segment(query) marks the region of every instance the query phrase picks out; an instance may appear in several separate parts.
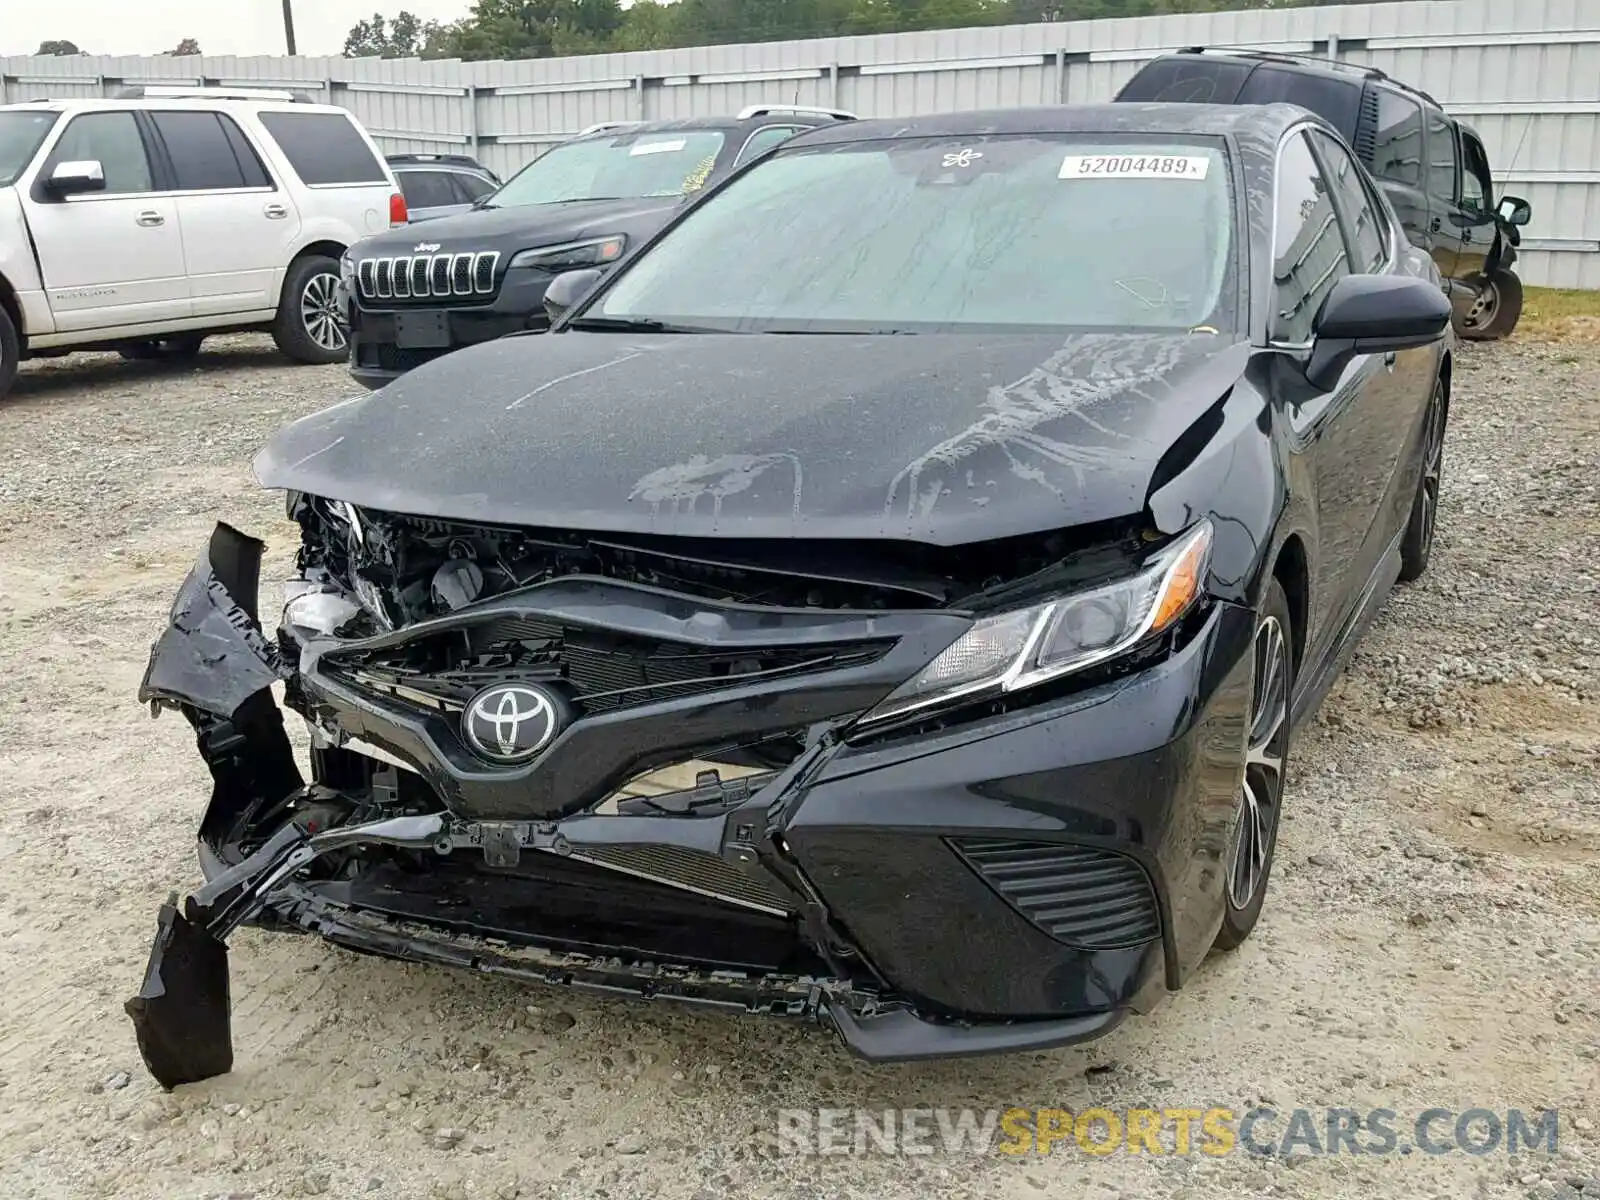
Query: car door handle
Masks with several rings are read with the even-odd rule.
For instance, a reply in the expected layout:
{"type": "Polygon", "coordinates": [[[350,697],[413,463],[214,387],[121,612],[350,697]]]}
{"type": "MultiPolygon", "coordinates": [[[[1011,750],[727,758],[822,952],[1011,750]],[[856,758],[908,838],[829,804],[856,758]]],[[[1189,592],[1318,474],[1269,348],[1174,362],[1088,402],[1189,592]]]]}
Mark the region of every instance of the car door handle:
{"type": "Polygon", "coordinates": [[[154,211],[145,211],[138,214],[136,218],[136,224],[142,227],[158,227],[164,225],[165,219],[163,215],[154,211]]]}
{"type": "Polygon", "coordinates": [[[269,219],[277,220],[286,219],[289,215],[288,209],[283,205],[274,203],[266,206],[263,210],[265,216],[269,219]]]}

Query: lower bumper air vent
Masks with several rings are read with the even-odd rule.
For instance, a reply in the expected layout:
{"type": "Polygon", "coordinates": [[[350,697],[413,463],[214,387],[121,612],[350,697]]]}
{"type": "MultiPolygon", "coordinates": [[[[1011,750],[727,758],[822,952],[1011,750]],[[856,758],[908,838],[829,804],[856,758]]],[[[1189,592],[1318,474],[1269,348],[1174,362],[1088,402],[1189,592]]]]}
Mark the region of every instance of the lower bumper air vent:
{"type": "Polygon", "coordinates": [[[1160,919],[1156,896],[1145,870],[1134,860],[1121,854],[1092,847],[1012,840],[963,838],[950,840],[955,852],[1009,903],[1041,929],[1062,943],[1088,949],[1109,949],[1144,944],[1160,936],[1160,919]]]}

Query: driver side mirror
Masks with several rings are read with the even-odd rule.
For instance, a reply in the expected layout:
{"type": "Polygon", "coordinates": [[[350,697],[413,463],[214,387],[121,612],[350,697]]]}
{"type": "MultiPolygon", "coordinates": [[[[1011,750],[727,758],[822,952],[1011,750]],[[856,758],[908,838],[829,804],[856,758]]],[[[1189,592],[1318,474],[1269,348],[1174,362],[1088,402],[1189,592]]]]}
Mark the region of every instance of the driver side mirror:
{"type": "Polygon", "coordinates": [[[1313,326],[1314,344],[1306,369],[1307,379],[1321,391],[1332,391],[1349,362],[1358,355],[1390,352],[1427,346],[1443,335],[1451,320],[1451,303],[1439,285],[1417,276],[1348,275],[1340,279],[1327,296],[1313,326]]]}
{"type": "Polygon", "coordinates": [[[1503,195],[1497,206],[1496,212],[1499,219],[1513,226],[1525,226],[1531,221],[1531,205],[1523,198],[1503,195]]]}
{"type": "Polygon", "coordinates": [[[44,182],[45,189],[54,195],[62,197],[105,190],[106,185],[102,163],[96,159],[58,162],[44,182]]]}
{"type": "Polygon", "coordinates": [[[596,268],[583,268],[565,272],[559,275],[548,285],[543,302],[545,310],[552,324],[577,303],[604,277],[605,272],[596,268]]]}

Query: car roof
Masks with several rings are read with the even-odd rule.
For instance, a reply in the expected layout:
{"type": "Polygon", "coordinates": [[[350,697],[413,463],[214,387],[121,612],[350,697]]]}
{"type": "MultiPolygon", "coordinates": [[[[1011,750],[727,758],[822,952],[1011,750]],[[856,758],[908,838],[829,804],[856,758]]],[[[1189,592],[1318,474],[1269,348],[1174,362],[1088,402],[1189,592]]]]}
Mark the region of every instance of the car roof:
{"type": "Polygon", "coordinates": [[[326,105],[269,97],[176,95],[132,98],[53,98],[22,101],[0,105],[0,111],[46,111],[50,112],[115,111],[156,109],[166,111],[188,109],[227,111],[278,111],[300,113],[336,113],[353,118],[349,110],[335,105],[326,105]]]}
{"type": "Polygon", "coordinates": [[[1440,108],[1438,101],[1428,93],[1396,79],[1377,67],[1349,61],[1278,51],[1223,47],[1194,46],[1156,56],[1151,61],[1194,61],[1222,59],[1250,63],[1256,66],[1271,65],[1274,69],[1327,78],[1342,78],[1354,83],[1368,81],[1396,89],[1429,106],[1440,108]]]}
{"type": "Polygon", "coordinates": [[[939,114],[907,118],[874,119],[832,124],[798,134],[787,146],[839,144],[890,139],[1044,133],[1153,133],[1158,134],[1236,136],[1249,142],[1273,141],[1291,125],[1309,120],[1331,129],[1327,122],[1297,105],[1281,104],[1236,106],[1143,102],[1013,108],[939,114]]]}

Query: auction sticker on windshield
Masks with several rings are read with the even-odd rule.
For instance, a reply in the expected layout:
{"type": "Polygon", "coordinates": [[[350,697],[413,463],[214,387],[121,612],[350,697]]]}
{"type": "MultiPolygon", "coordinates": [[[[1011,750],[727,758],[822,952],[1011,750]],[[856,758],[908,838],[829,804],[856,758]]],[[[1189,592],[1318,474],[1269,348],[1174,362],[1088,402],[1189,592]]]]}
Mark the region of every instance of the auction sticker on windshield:
{"type": "Polygon", "coordinates": [[[1206,178],[1210,162],[1209,155],[1073,155],[1065,158],[1059,173],[1061,179],[1093,178],[1138,179],[1181,179],[1202,180],[1206,178]]]}
{"type": "Polygon", "coordinates": [[[635,144],[629,151],[631,156],[640,156],[661,153],[669,153],[683,150],[687,143],[683,138],[675,140],[635,144]]]}

